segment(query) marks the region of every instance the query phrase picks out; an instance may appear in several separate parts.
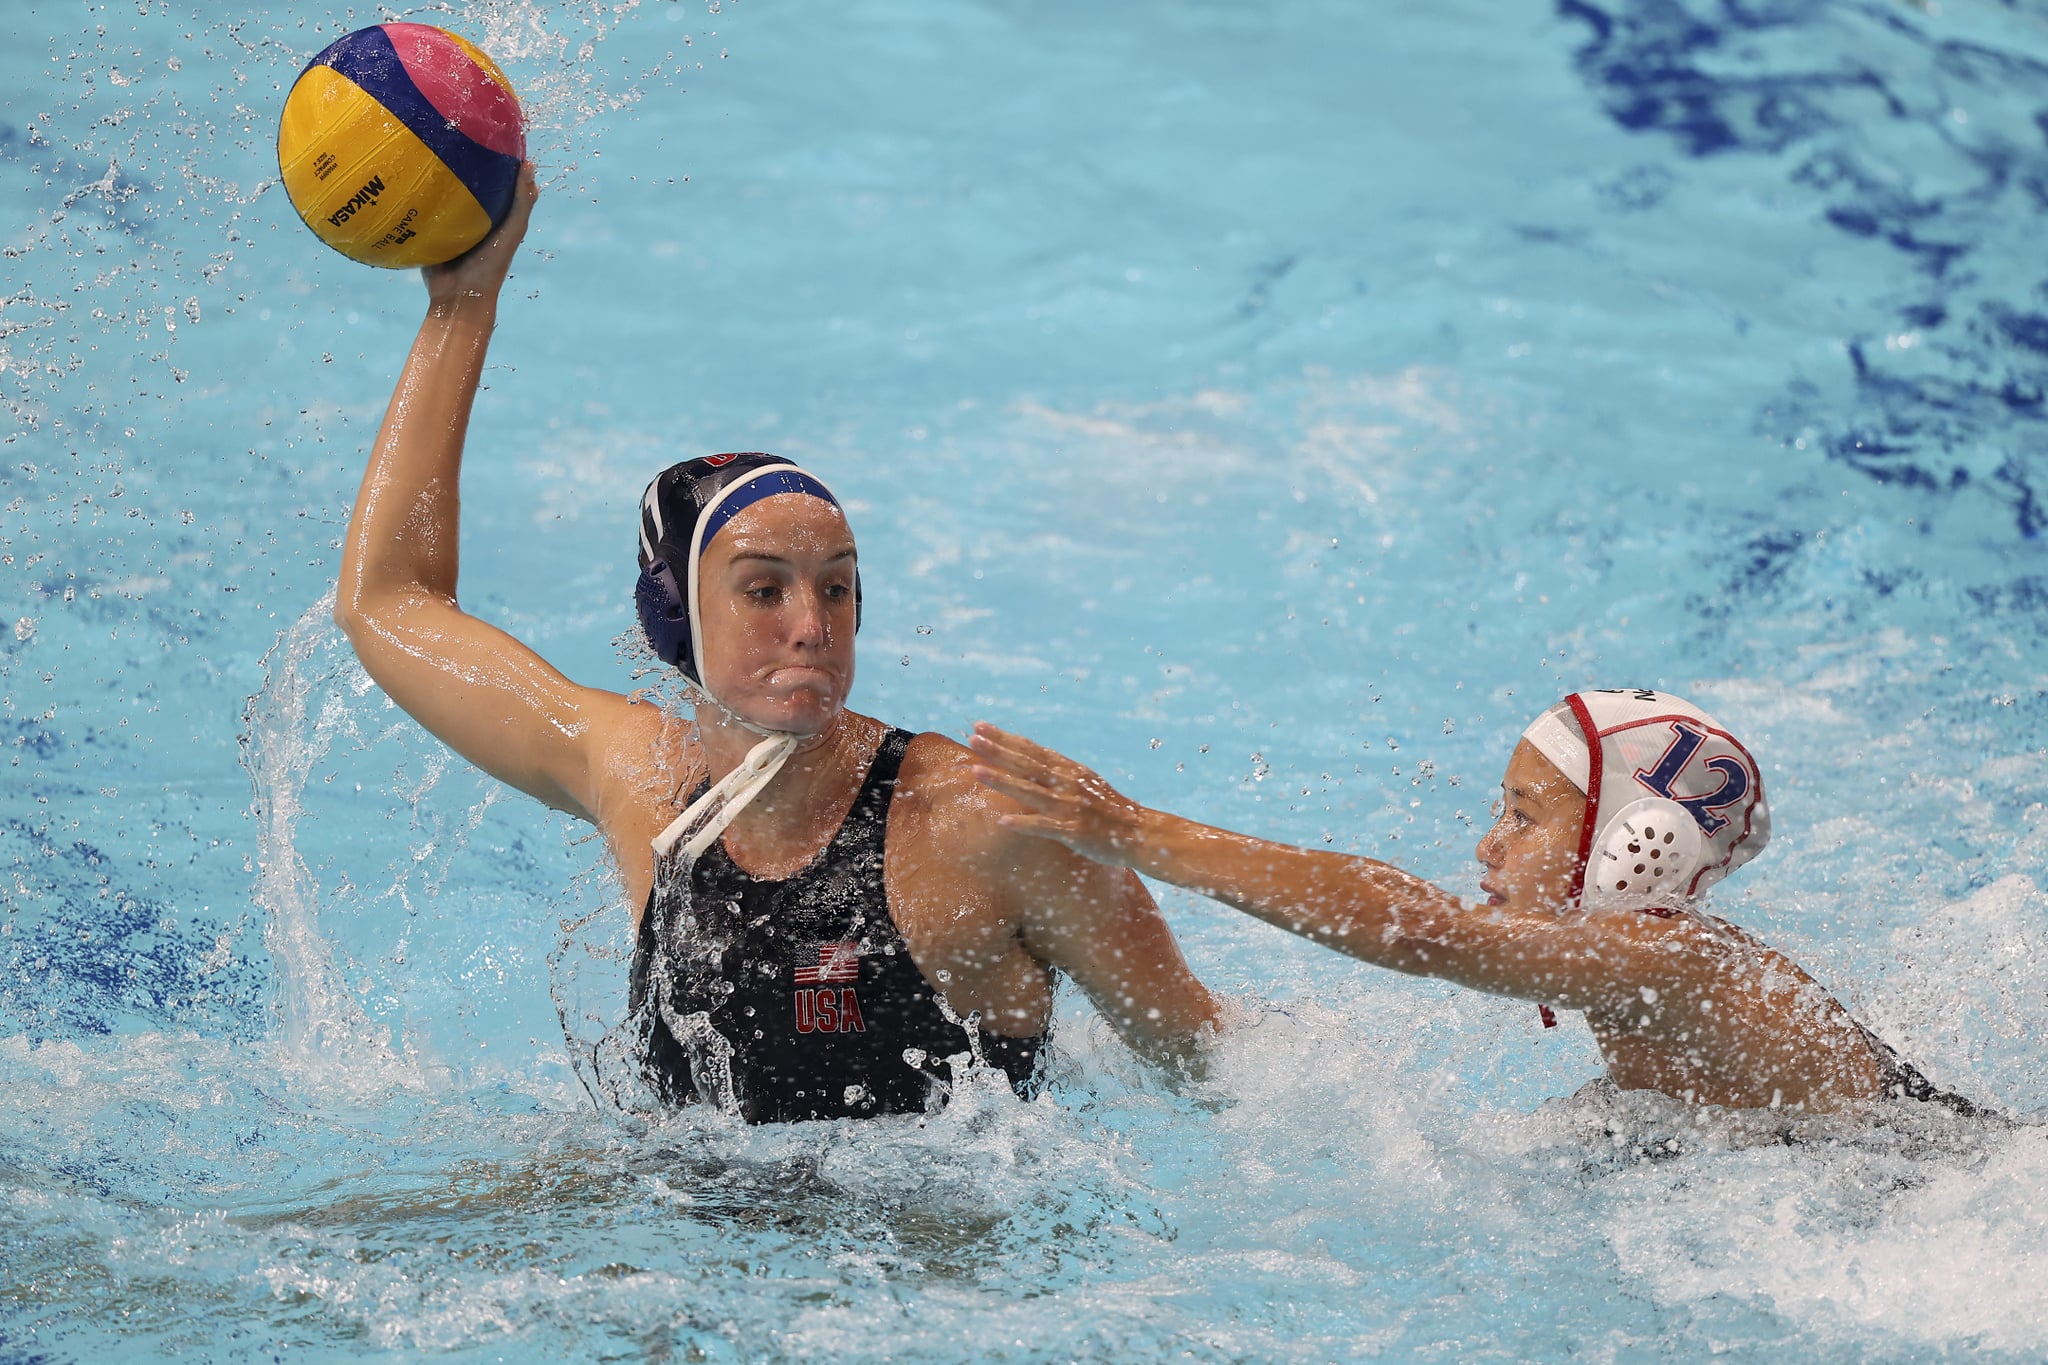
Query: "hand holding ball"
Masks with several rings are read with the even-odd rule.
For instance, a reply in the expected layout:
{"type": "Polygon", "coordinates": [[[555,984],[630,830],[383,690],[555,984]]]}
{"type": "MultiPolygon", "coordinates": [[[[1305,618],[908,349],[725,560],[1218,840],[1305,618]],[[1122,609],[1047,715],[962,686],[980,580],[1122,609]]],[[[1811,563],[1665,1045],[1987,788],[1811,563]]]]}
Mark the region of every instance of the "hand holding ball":
{"type": "Polygon", "coordinates": [[[323,50],[302,73],[286,100],[279,131],[279,164],[286,191],[302,219],[327,244],[358,262],[391,268],[408,268],[445,263],[481,242],[510,211],[525,150],[524,124],[517,99],[502,72],[480,49],[447,30],[418,23],[388,23],[354,31],[323,50]]]}

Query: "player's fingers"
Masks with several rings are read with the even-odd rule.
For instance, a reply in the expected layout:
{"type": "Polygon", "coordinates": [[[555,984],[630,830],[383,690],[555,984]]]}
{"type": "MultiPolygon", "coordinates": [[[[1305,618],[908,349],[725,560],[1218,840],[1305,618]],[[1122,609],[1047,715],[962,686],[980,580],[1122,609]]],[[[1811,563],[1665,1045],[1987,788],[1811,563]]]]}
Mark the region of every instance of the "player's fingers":
{"type": "Polygon", "coordinates": [[[1084,767],[1060,752],[1039,744],[1022,735],[1011,735],[1010,739],[1022,753],[1048,768],[1061,771],[1070,770],[1087,771],[1084,767]]]}
{"type": "Polygon", "coordinates": [[[1007,772],[999,768],[977,765],[973,770],[973,775],[979,784],[1034,809],[1044,809],[1057,802],[1057,797],[1031,778],[1007,772]]]}
{"type": "Polygon", "coordinates": [[[505,218],[486,239],[485,247],[502,251],[521,243],[526,233],[538,194],[532,163],[522,163],[512,205],[505,218]]]}
{"type": "Polygon", "coordinates": [[[1012,813],[1000,816],[999,823],[1006,828],[1061,843],[1070,843],[1073,831],[1067,822],[1052,816],[1023,813],[1012,813]]]}
{"type": "Polygon", "coordinates": [[[995,730],[1008,752],[1016,755],[1022,765],[1027,765],[1049,784],[1061,789],[1084,789],[1106,785],[1091,769],[1057,751],[1037,743],[1023,736],[995,730]]]}
{"type": "Polygon", "coordinates": [[[1032,753],[1028,741],[983,722],[977,722],[968,746],[977,753],[1013,772],[1035,776],[1049,775],[1049,766],[1039,754],[1032,753]]]}

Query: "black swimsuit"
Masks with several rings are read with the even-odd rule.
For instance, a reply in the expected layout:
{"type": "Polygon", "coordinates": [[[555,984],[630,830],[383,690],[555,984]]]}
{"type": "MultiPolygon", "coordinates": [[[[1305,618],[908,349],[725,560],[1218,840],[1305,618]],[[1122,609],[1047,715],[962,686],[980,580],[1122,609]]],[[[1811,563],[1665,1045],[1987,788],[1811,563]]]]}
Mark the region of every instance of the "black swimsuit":
{"type": "Polygon", "coordinates": [[[1893,1100],[1910,1100],[1944,1107],[1965,1118],[1991,1117],[1996,1112],[1959,1094],[1939,1089],[1911,1064],[1900,1058],[1896,1051],[1859,1024],[1859,1028],[1877,1051],[1884,1071],[1882,1097],[1893,1100]]]}
{"type": "Polygon", "coordinates": [[[973,1019],[953,1020],[919,971],[890,914],[884,881],[887,817],[910,732],[893,728],[881,743],[848,815],[821,856],[789,879],[769,882],[746,875],[716,843],[696,863],[685,895],[670,864],[660,866],[640,928],[631,973],[630,1004],[645,1038],[644,1067],[650,1084],[667,1103],[728,1102],[753,1123],[924,1112],[951,1077],[950,1056],[971,1053],[1005,1073],[1020,1095],[1033,1092],[1046,1033],[1023,1038],[988,1033],[973,1019]]]}

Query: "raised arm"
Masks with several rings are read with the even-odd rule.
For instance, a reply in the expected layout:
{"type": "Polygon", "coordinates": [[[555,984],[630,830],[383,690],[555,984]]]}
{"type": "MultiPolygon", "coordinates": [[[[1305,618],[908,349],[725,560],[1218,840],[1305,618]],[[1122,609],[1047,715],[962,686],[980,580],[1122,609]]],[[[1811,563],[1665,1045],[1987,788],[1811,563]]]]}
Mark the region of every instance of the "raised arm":
{"type": "Polygon", "coordinates": [[[369,674],[394,701],[444,742],[491,774],[563,811],[594,819],[592,721],[624,699],[613,694],[576,686],[510,635],[463,612],[457,603],[459,476],[468,422],[496,317],[498,297],[538,196],[530,165],[522,170],[513,212],[487,240],[455,262],[425,270],[430,305],[382,423],[347,531],[334,614],[369,674]]]}
{"type": "Polygon", "coordinates": [[[1105,865],[1124,867],[1197,892],[1282,928],[1370,963],[1411,974],[1433,976],[1480,990],[1576,1009],[1611,1009],[1646,981],[1672,978],[1676,964],[1653,944],[1626,934],[1559,934],[1548,917],[1465,905],[1426,881],[1379,861],[1289,846],[1211,827],[1142,806],[1119,793],[1092,770],[1023,738],[980,723],[969,744],[981,762],[975,777],[1024,808],[1002,820],[1014,829],[1057,842],[1105,865]]]}

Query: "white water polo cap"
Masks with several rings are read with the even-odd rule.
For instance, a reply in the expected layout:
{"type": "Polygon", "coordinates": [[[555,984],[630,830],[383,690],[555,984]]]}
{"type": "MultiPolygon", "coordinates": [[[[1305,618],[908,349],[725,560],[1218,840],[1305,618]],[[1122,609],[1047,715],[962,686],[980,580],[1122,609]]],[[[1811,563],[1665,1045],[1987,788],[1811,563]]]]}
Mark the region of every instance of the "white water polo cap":
{"type": "Polygon", "coordinates": [[[1573,694],[1545,712],[1522,735],[1587,796],[1573,891],[1580,904],[1590,906],[1667,906],[1692,898],[1755,856],[1769,840],[1770,822],[1760,772],[1748,749],[1704,711],[1678,697],[1645,689],[1612,689],[1573,694]]]}

